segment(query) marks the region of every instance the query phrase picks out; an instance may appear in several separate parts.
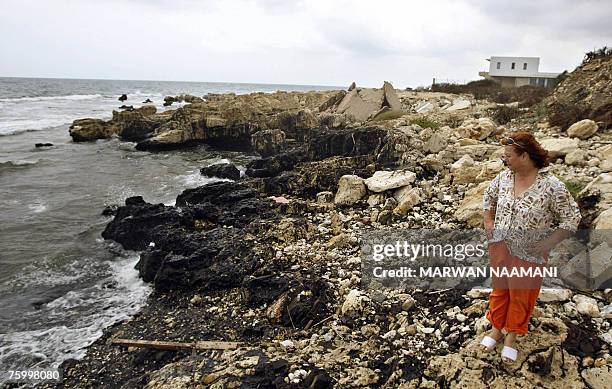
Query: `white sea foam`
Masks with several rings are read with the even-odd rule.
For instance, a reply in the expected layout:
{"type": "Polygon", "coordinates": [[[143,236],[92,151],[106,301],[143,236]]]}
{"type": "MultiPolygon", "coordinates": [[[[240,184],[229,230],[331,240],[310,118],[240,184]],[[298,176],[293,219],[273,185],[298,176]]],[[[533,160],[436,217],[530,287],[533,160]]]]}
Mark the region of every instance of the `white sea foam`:
{"type": "Polygon", "coordinates": [[[175,179],[179,181],[183,185],[189,188],[197,187],[208,184],[214,182],[224,181],[229,182],[234,180],[214,177],[210,177],[204,176],[198,171],[188,171],[187,174],[177,176],[175,179]]]}
{"type": "Polygon", "coordinates": [[[0,102],[12,103],[13,102],[51,101],[56,100],[90,100],[100,98],[104,96],[97,94],[88,94],[80,95],[76,95],[54,96],[23,97],[13,98],[0,98],[0,102]]]}
{"type": "Polygon", "coordinates": [[[45,201],[41,200],[39,200],[35,202],[27,205],[27,208],[33,212],[34,213],[41,213],[47,210],[48,209],[48,205],[45,201]]]}
{"type": "Polygon", "coordinates": [[[85,354],[87,347],[102,335],[104,329],[119,321],[126,320],[138,312],[145,303],[152,288],[138,278],[138,274],[134,267],[139,258],[137,255],[106,263],[109,275],[88,288],[71,291],[43,306],[40,311],[29,312],[23,319],[28,320],[28,315],[40,315],[41,311],[47,314],[49,322],[60,322],[64,324],[42,329],[23,331],[0,335],[0,364],[4,366],[23,366],[24,357],[28,359],[29,367],[58,366],[65,360],[71,358],[81,359],[85,354]]]}
{"type": "Polygon", "coordinates": [[[4,161],[0,162],[0,167],[4,167],[8,168],[13,167],[24,167],[33,165],[37,164],[40,160],[18,160],[12,161],[14,160],[7,160],[9,161],[4,161]]]}

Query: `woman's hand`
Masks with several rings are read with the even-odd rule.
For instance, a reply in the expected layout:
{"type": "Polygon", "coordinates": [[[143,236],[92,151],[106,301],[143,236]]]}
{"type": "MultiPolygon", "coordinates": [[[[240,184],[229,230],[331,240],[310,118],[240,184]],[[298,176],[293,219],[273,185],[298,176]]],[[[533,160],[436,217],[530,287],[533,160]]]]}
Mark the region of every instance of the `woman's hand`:
{"type": "Polygon", "coordinates": [[[549,252],[556,246],[557,242],[549,237],[543,239],[534,245],[532,252],[539,257],[544,258],[545,262],[548,262],[549,252]]]}

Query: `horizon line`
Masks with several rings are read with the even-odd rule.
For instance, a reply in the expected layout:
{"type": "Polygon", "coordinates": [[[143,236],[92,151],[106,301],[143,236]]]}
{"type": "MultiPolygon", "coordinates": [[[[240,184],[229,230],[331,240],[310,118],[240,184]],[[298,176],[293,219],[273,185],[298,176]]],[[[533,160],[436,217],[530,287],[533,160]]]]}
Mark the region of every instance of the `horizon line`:
{"type": "Polygon", "coordinates": [[[191,83],[227,84],[256,85],[270,85],[293,86],[316,86],[320,87],[347,88],[347,86],[316,84],[302,84],[280,83],[258,82],[238,82],[216,81],[205,81],[183,80],[164,80],[142,79],[126,79],[104,78],[90,78],[68,77],[44,77],[22,76],[6,76],[0,75],[0,78],[10,78],[33,79],[69,80],[106,81],[135,81],[158,82],[168,82],[191,83]]]}

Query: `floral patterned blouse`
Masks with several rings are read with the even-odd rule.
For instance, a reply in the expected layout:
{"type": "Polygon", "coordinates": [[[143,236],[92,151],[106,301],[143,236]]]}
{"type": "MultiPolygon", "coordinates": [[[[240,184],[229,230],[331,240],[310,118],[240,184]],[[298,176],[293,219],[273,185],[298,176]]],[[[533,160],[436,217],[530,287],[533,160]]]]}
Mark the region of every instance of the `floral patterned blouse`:
{"type": "Polygon", "coordinates": [[[576,231],[581,218],[580,211],[572,196],[562,182],[549,172],[549,167],[539,169],[535,182],[524,192],[515,199],[513,195],[514,174],[510,169],[506,169],[499,173],[491,182],[484,194],[483,203],[484,210],[495,208],[495,216],[493,236],[489,243],[505,240],[511,253],[526,261],[541,264],[545,262],[543,258],[537,257],[531,254],[532,247],[543,238],[551,234],[555,228],[561,228],[572,232],[576,231]]]}

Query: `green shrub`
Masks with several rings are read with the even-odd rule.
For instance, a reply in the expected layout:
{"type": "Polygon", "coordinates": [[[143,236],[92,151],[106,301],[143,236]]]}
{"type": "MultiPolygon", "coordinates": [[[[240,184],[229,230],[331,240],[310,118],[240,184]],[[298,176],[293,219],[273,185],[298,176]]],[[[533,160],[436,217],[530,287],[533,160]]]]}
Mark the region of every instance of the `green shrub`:
{"type": "Polygon", "coordinates": [[[416,124],[423,128],[426,128],[437,129],[440,127],[440,123],[437,122],[424,116],[414,118],[410,120],[410,124],[416,124]]]}
{"type": "Polygon", "coordinates": [[[588,108],[572,103],[555,102],[548,107],[548,111],[549,123],[554,126],[559,126],[564,130],[576,122],[589,117],[589,112],[588,108]]]}
{"type": "Polygon", "coordinates": [[[452,128],[456,128],[460,126],[463,122],[464,120],[461,116],[451,114],[443,118],[443,125],[448,126],[452,128]]]}
{"type": "Polygon", "coordinates": [[[602,48],[588,52],[586,53],[584,58],[582,62],[583,65],[593,60],[603,58],[612,58],[612,48],[606,47],[608,46],[603,46],[602,48]]]}
{"type": "Polygon", "coordinates": [[[578,194],[585,186],[585,184],[575,181],[571,181],[563,178],[559,178],[565,185],[568,190],[572,195],[576,199],[578,194]]]}
{"type": "Polygon", "coordinates": [[[488,111],[489,116],[499,124],[501,125],[505,124],[509,122],[513,119],[518,118],[522,113],[519,108],[508,106],[502,105],[496,107],[489,110],[488,111]]]}
{"type": "Polygon", "coordinates": [[[551,93],[551,88],[544,88],[536,86],[527,85],[516,88],[502,88],[500,84],[493,80],[483,80],[473,81],[466,84],[440,84],[432,85],[431,90],[437,92],[460,94],[472,94],[477,100],[487,99],[497,103],[505,104],[511,102],[519,102],[520,107],[529,107],[538,103],[551,93]]]}

